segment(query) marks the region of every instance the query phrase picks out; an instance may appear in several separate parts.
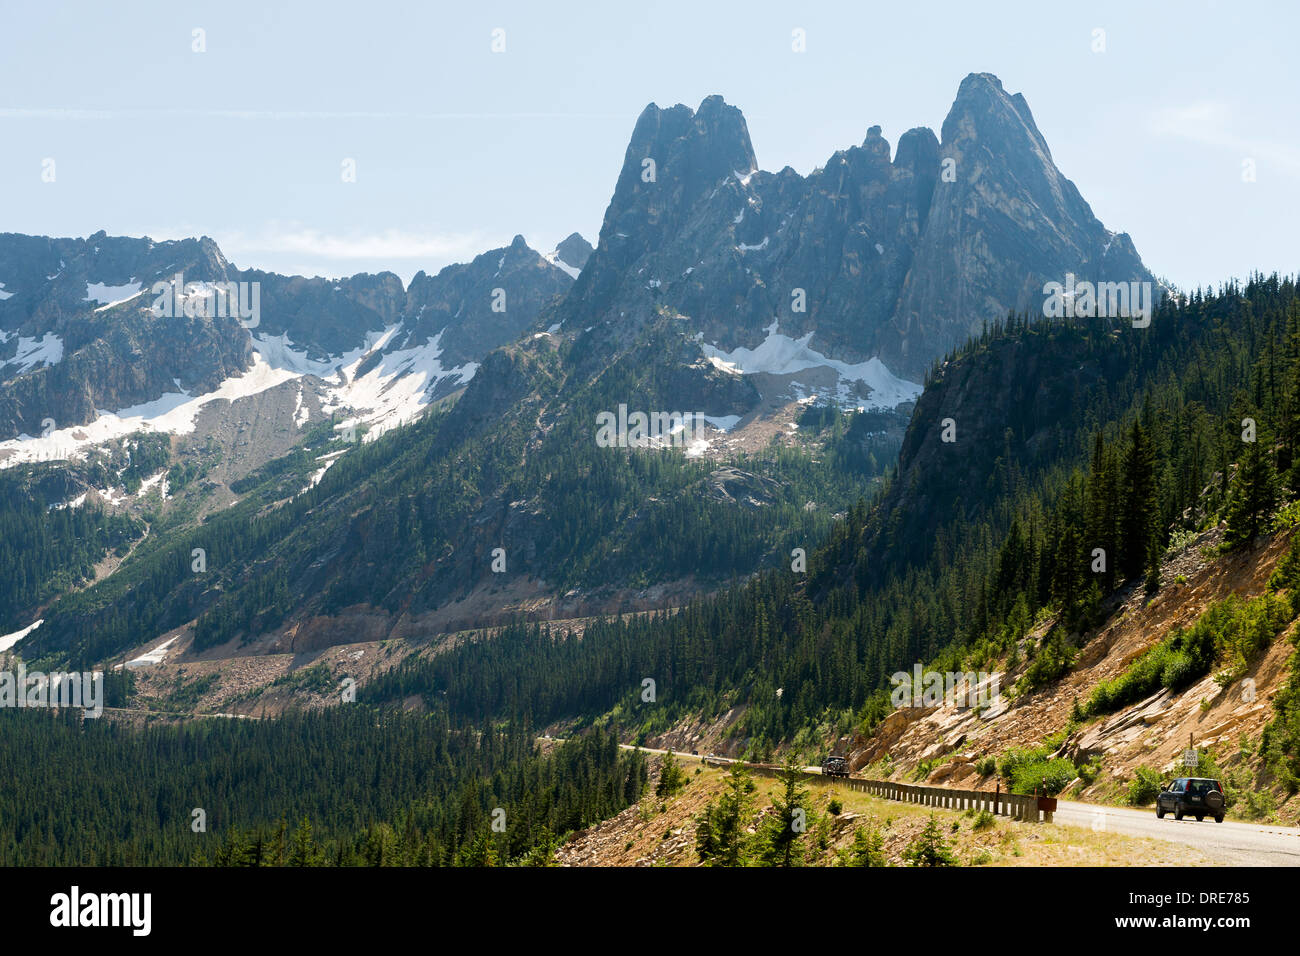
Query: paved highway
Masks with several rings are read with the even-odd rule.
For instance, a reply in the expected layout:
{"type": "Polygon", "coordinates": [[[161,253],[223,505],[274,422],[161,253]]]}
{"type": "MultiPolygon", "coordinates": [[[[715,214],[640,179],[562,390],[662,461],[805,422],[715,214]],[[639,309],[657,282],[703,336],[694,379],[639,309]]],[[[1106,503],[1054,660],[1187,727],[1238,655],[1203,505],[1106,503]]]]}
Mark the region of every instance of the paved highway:
{"type": "MultiPolygon", "coordinates": [[[[1300,828],[1286,827],[1226,820],[1221,825],[1210,819],[1198,823],[1193,816],[1177,822],[1171,815],[1158,819],[1153,808],[1139,809],[1099,805],[1060,800],[1054,818],[1054,824],[1163,840],[1195,848],[1212,859],[1231,865],[1274,866],[1300,866],[1300,828]]],[[[675,750],[676,756],[690,761],[692,755],[675,750]]],[[[820,774],[820,767],[807,767],[806,773],[820,774]]],[[[669,751],[641,748],[644,752],[662,754],[669,751]]],[[[714,761],[735,762],[728,758],[714,757],[714,761]]]]}
{"type": "Polygon", "coordinates": [[[1193,847],[1214,859],[1234,865],[1275,866],[1300,866],[1300,829],[1226,820],[1221,825],[1210,819],[1198,823],[1193,816],[1178,822],[1170,815],[1158,820],[1153,809],[1121,808],[1060,800],[1054,819],[1056,824],[1163,840],[1193,847]]]}

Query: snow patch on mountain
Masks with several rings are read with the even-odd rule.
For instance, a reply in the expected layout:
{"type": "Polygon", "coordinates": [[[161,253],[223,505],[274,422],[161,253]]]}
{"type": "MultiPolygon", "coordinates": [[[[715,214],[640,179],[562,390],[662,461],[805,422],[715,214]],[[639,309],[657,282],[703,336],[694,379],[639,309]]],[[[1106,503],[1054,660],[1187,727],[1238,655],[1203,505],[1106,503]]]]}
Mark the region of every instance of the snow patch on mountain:
{"type": "Polygon", "coordinates": [[[189,435],[195,430],[197,418],[203,406],[218,400],[234,401],[260,393],[296,377],[293,373],[273,368],[255,352],[252,367],[241,375],[228,378],[214,391],[196,397],[183,390],[165,394],[153,401],[115,411],[97,410],[97,419],[86,425],[75,425],[53,431],[47,436],[34,437],[25,434],[0,443],[0,469],[28,462],[83,458],[89,448],[139,431],[189,435]]]}
{"type": "Polygon", "coordinates": [[[762,373],[773,375],[794,375],[807,370],[825,368],[834,371],[841,381],[836,396],[843,404],[853,404],[861,408],[892,408],[902,403],[916,400],[922,392],[922,386],[893,375],[877,356],[861,363],[851,364],[831,358],[810,347],[811,332],[797,340],[778,332],[778,323],[775,319],[766,329],[767,338],[754,349],[739,347],[731,351],[724,351],[706,343],[700,342],[705,355],[713,365],[726,372],[740,375],[762,373]],[[848,383],[855,383],[870,390],[870,399],[864,403],[855,397],[856,389],[848,383]]]}
{"type": "MultiPolygon", "coordinates": [[[[54,430],[50,434],[36,437],[25,434],[0,443],[0,470],[23,463],[85,457],[91,447],[141,431],[182,435],[194,433],[200,410],[209,403],[222,400],[235,402],[297,379],[300,384],[293,419],[301,428],[311,417],[301,391],[309,378],[317,378],[323,414],[343,413],[349,416],[340,425],[365,425],[367,440],[372,440],[393,427],[411,421],[433,400],[435,391],[442,382],[458,387],[468,383],[480,366],[472,362],[448,368],[441,363],[440,333],[423,345],[412,348],[387,350],[402,327],[401,323],[368,334],[365,345],[340,356],[312,359],[286,335],[253,335],[253,363],[245,373],[225,379],[214,391],[194,396],[180,386],[150,402],[118,410],[98,410],[94,422],[54,430]]],[[[20,337],[17,356],[4,368],[24,372],[43,362],[53,364],[62,358],[63,342],[50,332],[40,341],[20,337]]]]}
{"type": "Polygon", "coordinates": [[[560,269],[572,278],[576,280],[580,274],[580,270],[562,260],[559,255],[559,250],[557,249],[543,256],[545,260],[560,269]]]}
{"type": "Polygon", "coordinates": [[[476,362],[445,369],[441,362],[441,331],[426,343],[412,348],[384,351],[384,346],[393,339],[400,328],[400,324],[384,331],[375,349],[338,370],[335,381],[327,382],[328,402],[322,405],[322,412],[329,414],[349,409],[354,415],[341,424],[367,426],[366,439],[371,440],[393,427],[411,420],[431,401],[436,387],[445,380],[457,385],[467,384],[480,367],[476,362]],[[372,366],[363,375],[357,375],[363,364],[372,366]],[[372,356],[376,351],[379,355],[377,363],[372,356]]]}
{"type": "Polygon", "coordinates": [[[166,658],[169,647],[178,639],[174,637],[163,642],[145,654],[127,661],[124,665],[116,665],[115,670],[124,667],[128,669],[133,669],[160,664],[166,658]]]}
{"type": "Polygon", "coordinates": [[[144,288],[142,284],[133,281],[123,285],[113,286],[100,283],[87,283],[85,299],[99,304],[101,308],[94,310],[97,312],[105,310],[127,302],[141,294],[144,288]]]}
{"type": "MultiPolygon", "coordinates": [[[[64,351],[63,342],[59,336],[48,331],[41,339],[19,337],[17,351],[14,358],[4,364],[6,378],[25,373],[40,365],[53,366],[62,360],[64,351]],[[19,366],[16,370],[10,370],[13,365],[19,366]]],[[[3,341],[9,341],[7,336],[3,341]]]]}
{"type": "Polygon", "coordinates": [[[0,652],[7,651],[32,632],[38,628],[44,623],[44,619],[39,619],[24,629],[0,637],[0,652]]]}

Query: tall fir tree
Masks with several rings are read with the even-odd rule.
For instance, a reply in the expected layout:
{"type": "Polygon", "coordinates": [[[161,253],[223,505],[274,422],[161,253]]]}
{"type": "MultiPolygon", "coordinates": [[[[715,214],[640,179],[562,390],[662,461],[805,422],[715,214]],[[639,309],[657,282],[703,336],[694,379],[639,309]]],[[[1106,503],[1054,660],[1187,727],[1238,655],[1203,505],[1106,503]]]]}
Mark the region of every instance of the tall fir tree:
{"type": "Polygon", "coordinates": [[[1124,580],[1139,576],[1146,566],[1156,518],[1155,454],[1149,437],[1136,418],[1129,431],[1129,445],[1124,464],[1124,487],[1121,508],[1121,530],[1122,536],[1118,561],[1124,580]]]}
{"type": "Polygon", "coordinates": [[[1278,502],[1279,493],[1276,473],[1268,443],[1261,434],[1247,444],[1233,479],[1226,514],[1227,526],[1224,543],[1234,548],[1246,545],[1267,529],[1270,517],[1278,502]]]}

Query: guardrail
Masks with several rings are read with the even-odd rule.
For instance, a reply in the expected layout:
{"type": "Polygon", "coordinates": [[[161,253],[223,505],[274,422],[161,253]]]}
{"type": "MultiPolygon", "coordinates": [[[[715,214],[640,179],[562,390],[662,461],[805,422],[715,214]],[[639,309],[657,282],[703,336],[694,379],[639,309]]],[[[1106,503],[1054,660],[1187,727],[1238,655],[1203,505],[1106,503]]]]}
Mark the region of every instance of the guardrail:
{"type": "MultiPolygon", "coordinates": [[[[857,778],[839,778],[849,789],[891,800],[953,810],[985,810],[996,815],[1004,815],[1016,821],[1039,822],[1039,798],[1029,795],[1012,794],[999,791],[967,790],[857,778]]],[[[1052,822],[1053,813],[1044,809],[1045,822],[1052,822]]]]}
{"type": "MultiPolygon", "coordinates": [[[[829,777],[821,774],[808,772],[806,776],[845,785],[851,790],[863,792],[885,799],[951,810],[983,810],[1022,822],[1039,822],[1042,812],[1042,822],[1052,823],[1056,803],[1055,799],[1041,800],[1036,796],[984,790],[963,790],[929,785],[882,781],[852,777],[829,777]]],[[[745,767],[760,775],[773,777],[783,769],[778,765],[747,763],[745,767]]],[[[701,762],[709,765],[725,767],[736,761],[709,755],[701,757],[701,762]]]]}

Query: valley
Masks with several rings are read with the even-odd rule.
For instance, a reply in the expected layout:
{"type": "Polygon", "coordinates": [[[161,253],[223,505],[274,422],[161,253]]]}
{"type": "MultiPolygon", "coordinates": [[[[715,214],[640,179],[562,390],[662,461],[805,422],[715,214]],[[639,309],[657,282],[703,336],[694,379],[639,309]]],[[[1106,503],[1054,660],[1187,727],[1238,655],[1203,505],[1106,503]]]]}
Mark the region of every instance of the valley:
{"type": "Polygon", "coordinates": [[[103,673],[108,704],[100,722],[30,710],[0,714],[0,763],[20,775],[53,758],[86,777],[42,804],[14,786],[0,794],[0,863],[21,865],[844,866],[1294,865],[1300,770],[1300,294],[1294,276],[1264,275],[1182,290],[1150,273],[1128,235],[1105,226],[1056,164],[1025,98],[986,72],[962,79],[939,132],[916,126],[889,144],[878,125],[807,174],[760,169],[744,114],[715,94],[692,107],[647,105],[635,120],[594,247],[575,231],[545,254],[521,236],[407,281],[388,271],[324,279],[236,267],[212,238],[0,236],[0,664],[103,673]],[[860,778],[1060,797],[1053,825],[893,805],[800,770],[835,754],[860,778]],[[1172,778],[1214,779],[1229,821],[1198,828],[1153,814],[1172,778]],[[949,692],[942,700],[895,701],[892,676],[918,672],[949,692]],[[172,283],[180,308],[154,309],[154,283],[172,283]],[[785,776],[742,779],[744,765],[787,764],[785,776]],[[91,839],[74,846],[61,835],[75,818],[91,839]],[[213,830],[184,829],[197,809],[213,830]],[[693,757],[724,756],[736,773],[693,757]]]}

